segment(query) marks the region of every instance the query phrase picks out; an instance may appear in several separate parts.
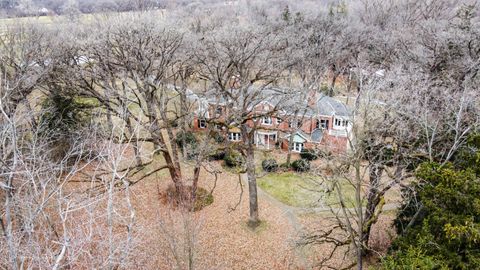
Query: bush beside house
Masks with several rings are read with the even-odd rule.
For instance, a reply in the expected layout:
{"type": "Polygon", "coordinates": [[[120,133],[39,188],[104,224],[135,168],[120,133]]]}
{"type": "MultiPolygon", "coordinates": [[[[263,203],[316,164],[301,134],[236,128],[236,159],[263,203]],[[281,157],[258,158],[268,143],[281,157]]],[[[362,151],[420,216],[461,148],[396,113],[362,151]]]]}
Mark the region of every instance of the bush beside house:
{"type": "Polygon", "coordinates": [[[241,153],[235,150],[231,149],[226,152],[224,158],[225,165],[229,167],[239,167],[245,164],[245,159],[241,154],[241,153]]]}
{"type": "Polygon", "coordinates": [[[278,164],[276,160],[274,159],[267,159],[262,161],[262,167],[264,171],[269,172],[273,172],[277,171],[278,167],[278,164]]]}
{"type": "Polygon", "coordinates": [[[295,170],[293,171],[300,172],[306,172],[310,170],[310,161],[303,159],[298,159],[300,160],[295,160],[291,165],[291,167],[295,170]]]}
{"type": "Polygon", "coordinates": [[[316,150],[312,149],[303,149],[300,153],[300,157],[305,160],[312,161],[318,159],[318,154],[316,150]]]}

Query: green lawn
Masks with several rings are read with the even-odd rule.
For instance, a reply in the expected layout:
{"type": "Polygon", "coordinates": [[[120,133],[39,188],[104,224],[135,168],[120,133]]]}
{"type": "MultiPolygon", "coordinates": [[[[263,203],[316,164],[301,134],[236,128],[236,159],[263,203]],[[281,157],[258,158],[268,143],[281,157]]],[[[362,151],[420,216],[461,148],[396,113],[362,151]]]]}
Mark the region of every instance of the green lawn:
{"type": "MultiPolygon", "coordinates": [[[[258,186],[264,191],[285,204],[296,207],[320,207],[330,205],[333,207],[338,207],[334,205],[338,202],[337,193],[327,193],[323,187],[310,176],[307,174],[302,174],[291,172],[283,172],[281,173],[270,173],[262,177],[257,180],[258,186]]],[[[353,187],[347,184],[342,184],[342,193],[347,201],[347,205],[353,199],[355,194],[353,187]]]]}
{"type": "Polygon", "coordinates": [[[298,207],[313,207],[317,205],[315,202],[322,197],[322,194],[309,190],[315,188],[313,182],[306,180],[305,174],[303,175],[291,172],[286,172],[284,173],[271,173],[258,179],[258,184],[260,188],[280,201],[288,205],[298,207]]]}

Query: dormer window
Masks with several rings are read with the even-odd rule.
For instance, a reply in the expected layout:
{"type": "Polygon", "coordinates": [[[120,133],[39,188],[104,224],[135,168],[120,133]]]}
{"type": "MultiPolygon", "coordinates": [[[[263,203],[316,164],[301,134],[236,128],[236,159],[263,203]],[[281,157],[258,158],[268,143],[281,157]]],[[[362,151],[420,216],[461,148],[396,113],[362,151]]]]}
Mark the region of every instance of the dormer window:
{"type": "Polygon", "coordinates": [[[348,125],[348,120],[343,119],[339,118],[335,118],[335,119],[334,123],[335,127],[347,127],[348,125]]]}
{"type": "Polygon", "coordinates": [[[316,124],[316,128],[319,129],[327,129],[328,131],[329,121],[330,120],[325,119],[317,119],[316,124]]]}
{"type": "Polygon", "coordinates": [[[272,118],[268,116],[266,117],[262,117],[262,124],[267,125],[272,125],[272,118]]]}

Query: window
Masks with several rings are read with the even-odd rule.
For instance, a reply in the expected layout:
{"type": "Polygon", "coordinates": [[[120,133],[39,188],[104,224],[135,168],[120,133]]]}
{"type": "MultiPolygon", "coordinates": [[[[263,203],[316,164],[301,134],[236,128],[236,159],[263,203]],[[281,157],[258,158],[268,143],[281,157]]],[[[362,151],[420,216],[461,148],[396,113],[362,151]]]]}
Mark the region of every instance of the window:
{"type": "Polygon", "coordinates": [[[230,132],[229,135],[229,137],[228,137],[230,141],[240,141],[241,135],[240,133],[230,132]]]}
{"type": "Polygon", "coordinates": [[[276,118],[276,123],[279,124],[283,122],[283,119],[279,118],[276,118]]]}
{"type": "Polygon", "coordinates": [[[293,151],[296,152],[301,152],[303,149],[303,143],[295,142],[294,141],[293,147],[293,151]]]}
{"type": "Polygon", "coordinates": [[[329,120],[325,119],[320,119],[318,120],[317,118],[316,124],[316,128],[319,129],[328,129],[329,124],[329,120]]]}
{"type": "Polygon", "coordinates": [[[334,123],[336,127],[347,127],[348,125],[348,120],[341,119],[337,118],[335,118],[335,122],[334,123]]]}
{"type": "Polygon", "coordinates": [[[300,128],[302,126],[302,122],[299,120],[293,120],[289,122],[289,127],[292,128],[300,128]]]}
{"type": "Polygon", "coordinates": [[[221,115],[223,111],[222,108],[223,107],[217,107],[216,109],[216,113],[217,115],[221,115]]]}
{"type": "Polygon", "coordinates": [[[262,124],[267,125],[271,125],[272,123],[272,118],[270,117],[263,117],[262,120],[262,124]]]}
{"type": "Polygon", "coordinates": [[[341,124],[342,120],[337,118],[335,118],[335,126],[341,126],[341,124]]]}
{"type": "Polygon", "coordinates": [[[206,128],[206,120],[204,119],[199,119],[198,122],[198,127],[202,129],[206,128]]]}

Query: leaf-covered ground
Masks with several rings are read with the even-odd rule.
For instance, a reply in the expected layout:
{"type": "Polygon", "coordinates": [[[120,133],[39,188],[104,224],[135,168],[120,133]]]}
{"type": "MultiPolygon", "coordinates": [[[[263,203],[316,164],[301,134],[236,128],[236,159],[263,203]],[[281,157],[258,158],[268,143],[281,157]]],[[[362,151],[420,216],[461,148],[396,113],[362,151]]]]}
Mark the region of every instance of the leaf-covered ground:
{"type": "MultiPolygon", "coordinates": [[[[243,182],[244,193],[238,206],[235,210],[230,209],[238,202],[241,191],[237,175],[223,173],[219,177],[214,193],[214,203],[195,214],[191,221],[196,227],[194,231],[198,234],[197,242],[194,249],[195,253],[194,263],[197,269],[300,269],[304,267],[297,257],[294,244],[297,234],[281,209],[275,206],[260,196],[259,201],[261,219],[263,223],[256,231],[250,230],[246,224],[248,217],[248,194],[247,188],[243,182]]],[[[140,266],[152,269],[170,269],[175,267],[176,261],[171,250],[172,245],[176,245],[180,249],[187,246],[182,239],[186,232],[184,224],[189,217],[171,209],[159,202],[156,179],[150,179],[135,187],[135,198],[134,202],[138,212],[138,228],[148,231],[139,248],[143,258],[143,262],[137,262],[140,266]],[[172,238],[177,238],[176,243],[172,244],[172,238]]],[[[205,174],[200,185],[208,189],[213,186],[213,177],[205,174]]],[[[158,187],[161,191],[170,183],[167,177],[158,180],[158,187]]]]}

